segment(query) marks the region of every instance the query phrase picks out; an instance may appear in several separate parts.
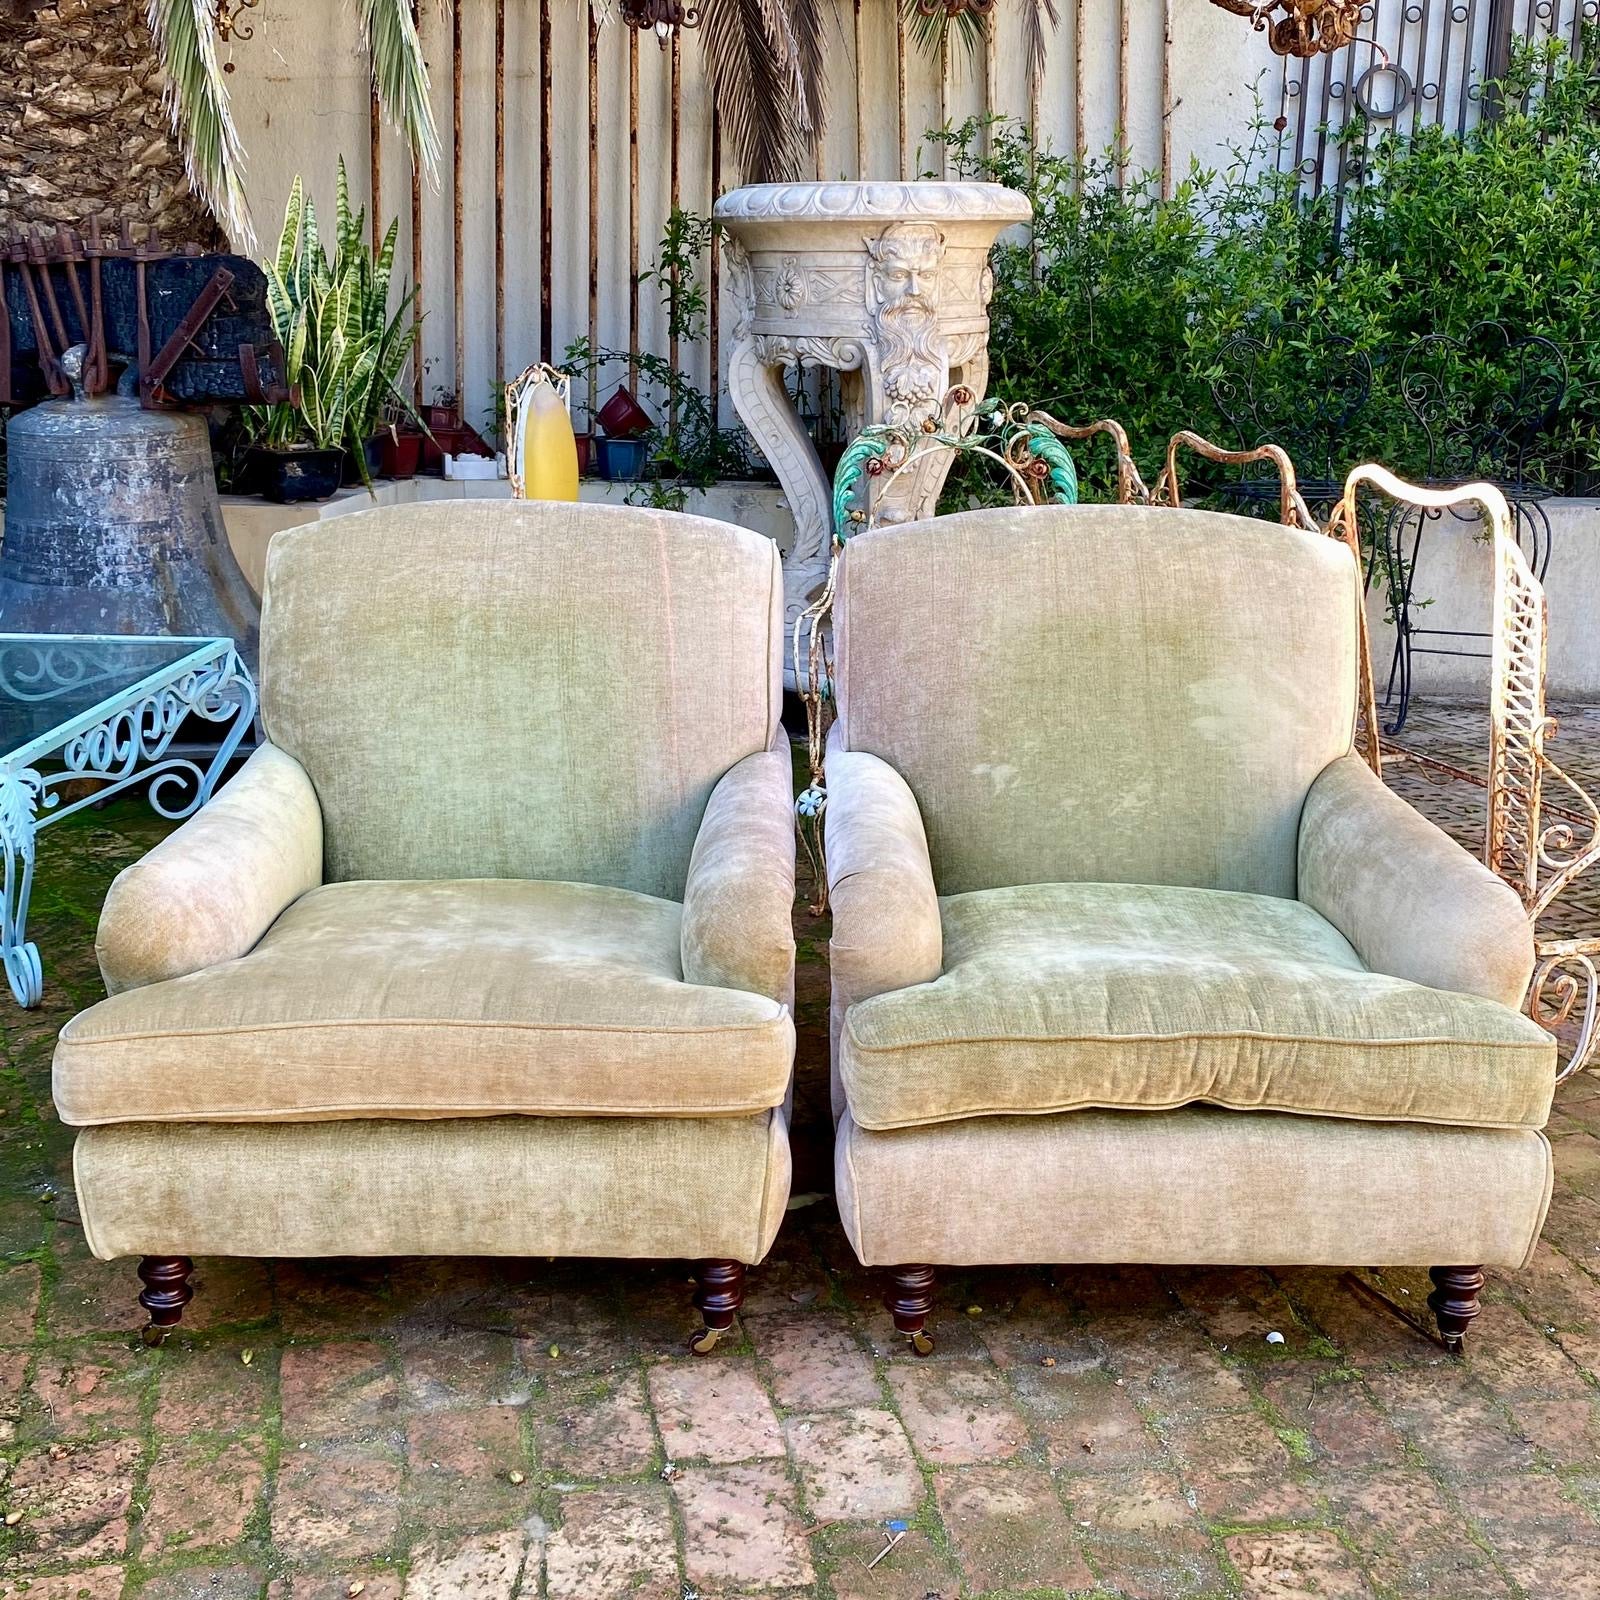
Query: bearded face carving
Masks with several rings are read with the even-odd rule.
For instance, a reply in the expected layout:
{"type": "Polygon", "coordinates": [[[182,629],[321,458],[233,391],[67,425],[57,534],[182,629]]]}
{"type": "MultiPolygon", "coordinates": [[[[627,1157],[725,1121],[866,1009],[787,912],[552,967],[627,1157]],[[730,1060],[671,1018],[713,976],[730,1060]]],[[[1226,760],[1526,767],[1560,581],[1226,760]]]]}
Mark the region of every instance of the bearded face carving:
{"type": "Polygon", "coordinates": [[[937,327],[945,237],[932,223],[894,223],[866,245],[871,262],[868,296],[872,330],[879,349],[888,423],[905,424],[937,410],[947,382],[944,339],[937,327]]]}

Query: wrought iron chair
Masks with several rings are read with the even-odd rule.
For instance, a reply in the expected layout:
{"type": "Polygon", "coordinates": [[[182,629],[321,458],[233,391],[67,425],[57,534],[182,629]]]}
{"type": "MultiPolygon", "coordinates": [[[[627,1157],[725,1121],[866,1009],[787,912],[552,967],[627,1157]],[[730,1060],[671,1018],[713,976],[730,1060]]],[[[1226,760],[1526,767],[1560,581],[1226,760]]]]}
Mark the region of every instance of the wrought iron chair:
{"type": "MultiPolygon", "coordinates": [[[[1364,624],[1356,497],[1396,483],[1373,469],[1351,475],[1326,534],[1316,526],[1281,449],[1229,452],[1191,434],[1174,437],[1154,489],[1146,490],[1114,423],[1078,429],[1028,417],[1056,437],[1113,441],[1122,505],[974,511],[883,529],[842,494],[835,590],[838,708],[812,809],[823,816],[831,902],[837,1194],[846,1230],[863,1264],[891,1267],[894,1325],[926,1354],[935,1266],[1022,1261],[1320,1264],[1523,1263],[1548,1205],[1552,1158],[1542,1130],[1557,1074],[1557,1045],[1543,1025],[1572,1015],[1597,948],[1537,945],[1528,917],[1544,896],[1507,869],[1527,860],[1495,847],[1489,872],[1384,786],[1364,624]],[[1235,466],[1245,454],[1278,466],[1280,524],[1182,508],[1177,459],[1184,448],[1235,466]]],[[[1542,726],[1542,691],[1526,678],[1542,623],[1535,582],[1509,538],[1497,545],[1510,599],[1496,658],[1502,726],[1542,726]]],[[[1541,769],[1529,734],[1507,734],[1491,788],[1492,838],[1522,838],[1541,769]]],[[[1444,1346],[1459,1352],[1484,1278],[1474,1264],[1434,1266],[1431,1304],[1444,1346]]],[[[1561,882],[1596,856],[1594,845],[1571,851],[1561,882]]],[[[1593,1042],[1592,1000],[1568,1072],[1593,1042]]],[[[1534,843],[1547,858],[1570,832],[1534,843]]]]}
{"type": "Polygon", "coordinates": [[[372,511],[280,533],[269,551],[262,638],[264,745],[214,802],[116,880],[105,903],[96,948],[111,997],[66,1024],[54,1058],[55,1106],[78,1135],[73,1164],[86,1241],[99,1259],[137,1255],[154,1339],[182,1316],[193,1255],[552,1255],[698,1258],[703,1354],[734,1321],[746,1266],[766,1254],[784,1211],[790,1173],[785,1112],[792,1062],[794,840],[790,756],[781,732],[782,572],[771,542],[722,522],[637,508],[459,500],[372,511]]]}
{"type": "Polygon", "coordinates": [[[1416,340],[1398,367],[1400,394],[1425,447],[1427,466],[1422,487],[1461,494],[1434,505],[1395,502],[1372,545],[1369,583],[1380,562],[1391,598],[1395,638],[1385,689],[1385,704],[1395,707],[1385,731],[1396,735],[1404,729],[1412,695],[1414,655],[1426,654],[1489,659],[1488,630],[1429,626],[1421,618],[1427,594],[1417,588],[1426,533],[1445,519],[1477,521],[1479,512],[1464,486],[1484,482],[1498,490],[1507,504],[1510,534],[1525,554],[1532,574],[1543,584],[1551,555],[1551,524],[1542,502],[1555,491],[1536,476],[1535,451],[1562,411],[1569,379],[1568,365],[1558,345],[1542,335],[1514,335],[1501,322],[1481,322],[1461,338],[1436,333],[1416,340]],[[1469,361],[1475,376],[1463,375],[1469,361]]]}
{"type": "MultiPolygon", "coordinates": [[[[1216,354],[1210,388],[1217,408],[1230,427],[1239,451],[1248,453],[1271,443],[1295,462],[1298,491],[1310,509],[1325,520],[1342,497],[1348,441],[1370,404],[1374,383],[1373,357],[1346,336],[1327,334],[1310,341],[1308,362],[1294,366],[1292,381],[1279,380],[1273,371],[1274,341],[1252,333],[1238,333],[1223,343],[1216,354]]],[[[1252,470],[1253,463],[1245,462],[1243,472],[1215,483],[1216,496],[1227,508],[1255,512],[1278,497],[1280,480],[1274,471],[1252,470]]]]}

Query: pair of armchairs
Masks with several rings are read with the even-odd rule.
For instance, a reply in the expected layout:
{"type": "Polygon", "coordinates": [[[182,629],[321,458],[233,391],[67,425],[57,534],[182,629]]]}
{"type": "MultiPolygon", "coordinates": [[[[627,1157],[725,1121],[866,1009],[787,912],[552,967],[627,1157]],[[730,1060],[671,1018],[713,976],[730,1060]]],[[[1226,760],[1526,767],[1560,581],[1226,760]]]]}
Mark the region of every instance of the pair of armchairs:
{"type": "MultiPolygon", "coordinates": [[[[925,1354],[935,1266],[1011,1262],[1434,1264],[1440,1327],[1459,1346],[1486,1263],[1517,1264],[1532,1250],[1549,1196],[1553,1041],[1517,1011],[1533,955],[1517,894],[1394,796],[1355,753],[1362,589],[1349,548],[1319,535],[1211,513],[1105,506],[972,512],[861,535],[842,554],[836,610],[838,713],[826,762],[838,1209],[861,1261],[893,1268],[895,1325],[925,1354]]],[[[100,1258],[137,1254],[156,1330],[182,1314],[191,1254],[537,1254],[698,1258],[705,1350],[737,1312],[744,1268],[768,1250],[786,1205],[794,845],[788,756],[778,731],[783,586],[772,546],[727,525],[631,509],[470,503],[355,515],[274,540],[262,624],[264,747],[215,801],[113,885],[98,943],[111,998],[69,1023],[56,1054],[56,1104],[80,1134],[74,1164],[89,1245],[100,1258]]]]}

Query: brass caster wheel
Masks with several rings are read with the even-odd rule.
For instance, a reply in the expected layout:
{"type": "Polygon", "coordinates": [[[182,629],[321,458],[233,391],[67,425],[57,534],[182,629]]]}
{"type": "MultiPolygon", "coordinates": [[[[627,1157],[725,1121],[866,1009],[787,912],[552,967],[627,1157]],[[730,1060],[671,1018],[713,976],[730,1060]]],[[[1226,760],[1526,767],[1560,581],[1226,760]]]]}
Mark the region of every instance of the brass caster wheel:
{"type": "Polygon", "coordinates": [[[935,1342],[931,1334],[921,1331],[907,1335],[907,1342],[912,1352],[919,1358],[925,1358],[931,1356],[935,1347],[935,1342]]]}
{"type": "Polygon", "coordinates": [[[702,1356],[708,1355],[713,1352],[722,1336],[728,1330],[708,1328],[704,1329],[690,1340],[689,1347],[692,1353],[702,1356]]]}
{"type": "Polygon", "coordinates": [[[141,1331],[141,1339],[144,1346],[148,1348],[159,1348],[166,1343],[173,1330],[168,1327],[161,1327],[152,1323],[145,1326],[141,1331]]]}

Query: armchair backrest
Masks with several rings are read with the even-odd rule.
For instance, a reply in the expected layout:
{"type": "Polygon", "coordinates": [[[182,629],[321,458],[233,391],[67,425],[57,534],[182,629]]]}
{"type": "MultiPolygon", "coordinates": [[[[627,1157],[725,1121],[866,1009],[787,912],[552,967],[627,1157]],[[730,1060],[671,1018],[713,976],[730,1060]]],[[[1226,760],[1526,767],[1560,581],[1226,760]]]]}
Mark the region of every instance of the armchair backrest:
{"type": "Polygon", "coordinates": [[[1143,882],[1294,896],[1297,828],[1303,799],[1319,771],[1352,747],[1358,699],[1360,580],[1348,547],[1333,539],[1251,519],[1195,510],[1100,505],[976,510],[859,535],[844,550],[835,612],[840,742],[883,758],[905,777],[920,804],[940,893],[1036,882],[1143,882]]]}
{"type": "Polygon", "coordinates": [[[305,765],[322,803],[329,879],[508,878],[585,881],[680,899],[694,838],[713,784],[737,760],[770,747],[781,704],[783,590],[778,552],[770,540],[722,522],[663,511],[601,505],[465,500],[364,511],[279,533],[269,548],[262,620],[262,711],[268,737],[305,765]]]}

